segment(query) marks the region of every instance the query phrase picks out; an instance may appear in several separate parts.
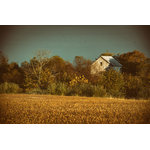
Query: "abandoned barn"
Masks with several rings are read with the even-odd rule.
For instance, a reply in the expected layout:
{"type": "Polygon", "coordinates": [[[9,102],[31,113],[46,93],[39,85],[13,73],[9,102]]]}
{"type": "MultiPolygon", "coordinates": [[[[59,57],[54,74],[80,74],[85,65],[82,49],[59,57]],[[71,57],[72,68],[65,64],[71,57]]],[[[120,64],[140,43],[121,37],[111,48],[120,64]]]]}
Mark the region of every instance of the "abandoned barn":
{"type": "Polygon", "coordinates": [[[105,71],[111,68],[113,68],[115,70],[119,71],[122,66],[114,57],[110,56],[100,56],[97,60],[92,63],[91,68],[91,74],[97,74],[103,71],[105,71]]]}

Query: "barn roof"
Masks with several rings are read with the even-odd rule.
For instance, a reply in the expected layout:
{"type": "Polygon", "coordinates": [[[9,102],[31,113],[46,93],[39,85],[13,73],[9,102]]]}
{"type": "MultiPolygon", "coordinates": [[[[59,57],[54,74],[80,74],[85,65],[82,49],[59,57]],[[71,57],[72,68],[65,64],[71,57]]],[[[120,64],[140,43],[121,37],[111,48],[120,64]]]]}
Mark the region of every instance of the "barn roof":
{"type": "Polygon", "coordinates": [[[122,65],[115,59],[111,56],[100,56],[109,63],[113,65],[115,67],[122,67],[122,65]]]}

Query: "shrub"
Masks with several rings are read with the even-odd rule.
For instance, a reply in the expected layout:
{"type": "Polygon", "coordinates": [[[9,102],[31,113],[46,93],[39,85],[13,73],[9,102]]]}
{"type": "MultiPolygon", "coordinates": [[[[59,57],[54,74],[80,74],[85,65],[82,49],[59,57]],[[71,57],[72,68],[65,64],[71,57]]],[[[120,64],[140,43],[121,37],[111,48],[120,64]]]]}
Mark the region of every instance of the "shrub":
{"type": "Polygon", "coordinates": [[[93,84],[87,83],[89,84],[84,84],[80,85],[78,89],[79,89],[78,95],[79,94],[81,96],[85,96],[92,97],[90,96],[99,97],[103,97],[107,95],[106,90],[101,86],[91,85],[93,84]]]}
{"type": "Polygon", "coordinates": [[[66,94],[71,96],[72,95],[84,96],[93,97],[91,96],[99,97],[103,97],[107,95],[106,90],[101,86],[96,86],[89,83],[85,83],[81,84],[78,84],[74,86],[68,87],[67,93],[66,94]]]}
{"type": "Polygon", "coordinates": [[[47,91],[49,94],[56,95],[67,95],[68,91],[68,87],[67,84],[60,82],[56,83],[52,83],[48,85],[47,91]]]}
{"type": "Polygon", "coordinates": [[[67,96],[77,96],[78,94],[78,90],[75,86],[71,87],[69,85],[65,94],[67,96]]]}
{"type": "Polygon", "coordinates": [[[77,92],[79,93],[76,93],[80,96],[86,96],[90,97],[93,96],[94,92],[93,87],[91,84],[81,84],[81,86],[80,84],[78,88],[77,86],[78,91],[77,92]]]}
{"type": "Polygon", "coordinates": [[[150,99],[150,88],[148,87],[143,86],[139,88],[139,92],[137,94],[137,98],[146,99],[150,99]]]}
{"type": "Polygon", "coordinates": [[[5,83],[0,84],[0,93],[19,93],[23,91],[19,86],[18,84],[5,82],[5,83]]]}
{"type": "Polygon", "coordinates": [[[103,80],[102,84],[106,90],[106,91],[109,96],[116,97],[124,97],[124,84],[125,84],[123,76],[120,72],[114,71],[116,70],[111,69],[111,70],[105,72],[103,76],[102,75],[102,79],[103,77],[102,82],[103,80]]]}
{"type": "Polygon", "coordinates": [[[58,84],[57,82],[56,90],[56,94],[59,95],[66,95],[68,89],[66,84],[61,82],[59,82],[58,84]]]}
{"type": "Polygon", "coordinates": [[[127,75],[125,75],[125,87],[126,97],[129,98],[138,98],[138,96],[141,89],[143,92],[142,87],[143,89],[143,84],[141,78],[137,76],[127,75]]]}
{"type": "Polygon", "coordinates": [[[75,85],[88,83],[88,79],[85,78],[84,75],[80,75],[80,76],[75,75],[75,78],[73,79],[69,82],[70,86],[74,86],[75,85]]]}
{"type": "Polygon", "coordinates": [[[91,94],[90,88],[88,84],[77,84],[73,86],[68,86],[67,88],[66,95],[69,96],[91,96],[94,94],[91,94]]]}
{"type": "Polygon", "coordinates": [[[54,95],[56,94],[56,89],[57,85],[54,81],[54,83],[49,84],[47,90],[48,93],[54,95]]]}
{"type": "Polygon", "coordinates": [[[92,96],[97,97],[103,97],[107,96],[106,88],[105,90],[103,86],[94,86],[94,95],[92,96]]]}
{"type": "Polygon", "coordinates": [[[39,88],[27,88],[26,91],[26,93],[31,94],[47,94],[47,90],[43,90],[39,88]]]}

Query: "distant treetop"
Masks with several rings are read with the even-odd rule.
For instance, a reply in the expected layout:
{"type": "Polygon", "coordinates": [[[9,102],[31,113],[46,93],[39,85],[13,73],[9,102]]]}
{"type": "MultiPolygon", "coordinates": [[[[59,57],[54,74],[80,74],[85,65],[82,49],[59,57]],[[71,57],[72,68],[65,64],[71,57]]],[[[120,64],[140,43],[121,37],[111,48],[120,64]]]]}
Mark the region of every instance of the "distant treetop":
{"type": "Polygon", "coordinates": [[[107,52],[105,53],[103,53],[99,56],[113,56],[115,54],[107,52]]]}

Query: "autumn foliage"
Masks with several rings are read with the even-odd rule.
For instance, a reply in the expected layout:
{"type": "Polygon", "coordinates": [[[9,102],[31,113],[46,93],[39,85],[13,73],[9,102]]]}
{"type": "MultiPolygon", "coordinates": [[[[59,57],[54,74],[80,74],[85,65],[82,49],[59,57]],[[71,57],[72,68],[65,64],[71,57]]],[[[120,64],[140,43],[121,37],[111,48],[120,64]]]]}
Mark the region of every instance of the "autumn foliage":
{"type": "Polygon", "coordinates": [[[147,58],[144,54],[139,51],[135,50],[135,51],[119,55],[114,56],[122,65],[121,71],[118,72],[112,69],[102,73],[95,75],[90,75],[90,68],[92,61],[84,58],[81,56],[76,56],[74,60],[73,64],[64,60],[58,56],[49,57],[48,53],[44,51],[39,51],[35,57],[33,57],[28,63],[27,61],[23,62],[19,66],[16,62],[8,63],[8,57],[7,59],[1,51],[0,54],[0,92],[3,93],[14,93],[21,93],[19,92],[26,93],[44,94],[57,95],[72,95],[85,96],[108,97],[118,97],[127,98],[146,99],[150,99],[150,58],[147,58]]]}

